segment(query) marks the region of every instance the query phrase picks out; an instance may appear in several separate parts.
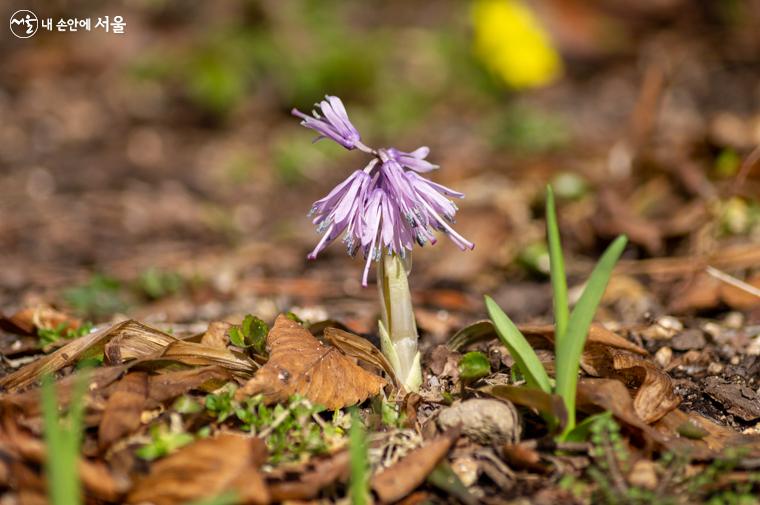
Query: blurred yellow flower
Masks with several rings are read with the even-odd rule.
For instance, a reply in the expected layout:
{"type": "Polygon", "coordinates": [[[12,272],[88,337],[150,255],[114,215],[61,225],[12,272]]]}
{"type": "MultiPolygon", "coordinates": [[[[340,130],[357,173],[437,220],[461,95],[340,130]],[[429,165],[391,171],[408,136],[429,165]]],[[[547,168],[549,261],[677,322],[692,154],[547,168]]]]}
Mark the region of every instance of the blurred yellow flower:
{"type": "Polygon", "coordinates": [[[474,0],[471,13],[474,26],[474,53],[491,72],[498,76],[508,85],[514,89],[538,87],[552,83],[562,73],[562,60],[552,44],[550,38],[533,12],[521,0],[474,0]]]}

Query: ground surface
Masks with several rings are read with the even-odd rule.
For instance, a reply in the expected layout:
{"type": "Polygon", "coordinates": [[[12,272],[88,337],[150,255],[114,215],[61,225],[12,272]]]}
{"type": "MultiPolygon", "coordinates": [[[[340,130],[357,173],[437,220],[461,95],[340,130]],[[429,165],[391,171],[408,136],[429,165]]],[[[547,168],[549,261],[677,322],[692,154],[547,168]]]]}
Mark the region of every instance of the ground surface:
{"type": "MultiPolygon", "coordinates": [[[[304,260],[318,238],[305,214],[313,203],[362,162],[359,156],[311,139],[287,113],[292,106],[307,108],[325,92],[340,94],[367,142],[407,149],[430,145],[432,160],[442,166],[431,178],[464,192],[456,228],[477,246],[464,254],[447,241],[416,251],[411,281],[424,354],[425,382],[421,395],[392,401],[405,416],[398,421],[375,400],[361,406],[371,434],[373,468],[391,467],[416,446],[447,460],[475,499],[496,503],[521,499],[537,502],[646,499],[702,500],[748,481],[756,467],[760,346],[760,305],[756,296],[724,281],[726,275],[760,287],[760,182],[755,148],[760,142],[758,3],[643,2],[638,8],[612,0],[596,5],[545,1],[535,4],[566,60],[564,77],[545,89],[509,91],[471,59],[466,8],[456,2],[439,10],[405,2],[362,8],[338,2],[263,2],[195,5],[131,3],[100,8],[84,3],[60,12],[42,4],[29,6],[49,16],[124,15],[128,33],[41,33],[29,42],[4,37],[0,87],[0,288],[3,407],[1,481],[10,500],[29,504],[42,497],[40,419],[35,396],[38,364],[67,342],[65,327],[91,321],[100,332],[78,353],[58,352],[53,371],[64,381],[78,358],[106,351],[86,416],[84,485],[93,501],[159,500],[148,493],[160,483],[171,490],[172,472],[154,462],[183,444],[174,465],[209,477],[208,490],[238,489],[241,468],[262,476],[251,502],[264,497],[344,497],[346,415],[312,415],[306,404],[262,408],[257,421],[233,411],[259,408],[219,386],[245,383],[266,360],[263,350],[233,345],[228,327],[252,313],[271,327],[278,315],[291,312],[320,337],[326,320],[376,342],[377,301],[374,287],[360,288],[361,261],[349,259],[337,243],[314,263],[304,260]],[[628,387],[625,397],[609,383],[589,383],[586,413],[610,409],[616,416],[628,456],[620,463],[614,428],[606,427],[591,445],[557,449],[546,441],[546,424],[527,407],[519,407],[522,444],[512,432],[485,439],[443,431],[438,412],[465,398],[486,397],[478,387],[511,383],[512,360],[491,334],[461,350],[443,346],[461,329],[486,317],[481,297],[488,293],[520,324],[547,324],[552,320],[543,231],[543,190],[548,182],[556,188],[571,289],[581,286],[598,255],[616,234],[625,233],[631,239],[596,317],[621,340],[602,340],[585,355],[585,380],[617,379],[628,387]],[[490,357],[492,374],[462,389],[456,352],[478,349],[490,357]],[[216,471],[182,466],[227,447],[238,446],[234,468],[216,471]],[[207,448],[187,442],[220,432],[257,433],[270,452],[263,458],[257,437],[248,445],[216,436],[207,448]],[[686,448],[692,462],[671,463],[661,455],[686,448]],[[688,480],[704,469],[716,472],[715,484],[688,480]],[[741,455],[726,456],[725,448],[738,443],[746,447],[741,455]],[[160,360],[174,344],[174,365],[160,360]],[[176,337],[205,348],[182,349],[176,337]],[[149,326],[116,325],[127,318],[149,326]],[[308,472],[335,476],[322,482],[308,472]],[[113,417],[132,419],[115,428],[113,417]],[[184,397],[197,408],[174,403],[184,397]]],[[[444,500],[445,492],[421,481],[407,490],[411,501],[444,500]]],[[[551,363],[551,333],[544,328],[531,340],[551,363]]],[[[193,489],[164,503],[181,503],[204,494],[193,489]]],[[[412,462],[420,479],[433,470],[412,462]]]]}

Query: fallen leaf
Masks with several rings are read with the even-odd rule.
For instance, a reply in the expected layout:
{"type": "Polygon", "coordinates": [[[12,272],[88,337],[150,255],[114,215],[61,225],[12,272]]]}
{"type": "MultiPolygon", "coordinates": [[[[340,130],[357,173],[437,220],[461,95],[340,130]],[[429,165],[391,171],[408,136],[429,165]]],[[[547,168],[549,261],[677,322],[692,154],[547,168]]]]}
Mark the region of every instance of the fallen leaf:
{"type": "Polygon", "coordinates": [[[227,332],[233,325],[229,323],[221,321],[216,321],[209,323],[208,328],[201,338],[201,344],[211,347],[214,347],[222,349],[226,349],[229,342],[229,338],[227,332]]]}
{"type": "Polygon", "coordinates": [[[392,466],[381,471],[373,476],[371,480],[371,487],[377,494],[381,503],[392,503],[404,498],[422,484],[437,465],[446,455],[453,443],[459,436],[458,430],[451,429],[420,447],[412,451],[392,466]]]}
{"type": "Polygon", "coordinates": [[[258,469],[266,457],[265,443],[260,439],[244,437],[227,433],[223,433],[213,438],[202,439],[180,449],[173,454],[153,464],[148,475],[139,481],[128,495],[127,504],[150,503],[157,505],[177,505],[205,498],[212,498],[224,492],[231,491],[235,493],[240,503],[262,505],[269,503],[270,497],[266,484],[258,469]]]}
{"type": "Polygon", "coordinates": [[[669,375],[661,370],[652,362],[632,353],[610,347],[601,346],[583,353],[584,369],[593,376],[620,379],[627,387],[635,391],[633,401],[634,410],[640,419],[647,424],[653,423],[675,408],[680,404],[680,398],[675,394],[673,382],[669,375]]]}
{"type": "Polygon", "coordinates": [[[210,366],[178,371],[149,376],[149,399],[152,404],[160,404],[173,399],[193,389],[203,389],[209,391],[217,389],[232,378],[232,374],[224,368],[216,366],[210,366]]]}
{"type": "Polygon", "coordinates": [[[331,410],[359,403],[369,397],[378,393],[386,381],[378,376],[364,370],[353,362],[336,348],[322,344],[299,324],[281,315],[276,320],[267,337],[267,348],[270,359],[238,393],[238,397],[251,396],[262,393],[266,402],[271,403],[285,401],[294,394],[300,394],[316,404],[322,405],[331,410]]]}
{"type": "MultiPolygon", "coordinates": [[[[83,487],[89,496],[109,502],[120,502],[120,498],[127,490],[129,483],[125,477],[119,477],[112,474],[107,465],[102,462],[80,458],[78,465],[79,472],[83,487]]],[[[0,452],[15,459],[20,467],[24,461],[40,465],[46,460],[46,449],[45,444],[42,440],[32,436],[27,432],[20,429],[13,420],[11,415],[5,415],[0,430],[0,452]]]]}
{"type": "Polygon", "coordinates": [[[36,335],[38,329],[55,329],[63,325],[63,329],[70,329],[75,330],[79,328],[81,324],[80,320],[46,305],[39,305],[39,306],[24,308],[9,317],[0,317],[0,328],[13,333],[36,335]]]}
{"type": "Polygon", "coordinates": [[[141,422],[141,414],[145,406],[148,395],[148,375],[143,372],[132,372],[123,377],[116,385],[113,392],[108,399],[103,413],[98,431],[98,444],[101,449],[108,448],[116,441],[137,429],[141,422]]]}
{"type": "Polygon", "coordinates": [[[586,413],[593,414],[606,410],[611,411],[614,416],[628,426],[635,428],[640,431],[651,441],[663,443],[667,441],[667,437],[655,430],[641,419],[634,408],[632,399],[626,387],[621,381],[614,379],[594,379],[584,378],[578,381],[577,394],[577,407],[586,413]]]}
{"type": "Polygon", "coordinates": [[[157,329],[133,321],[115,331],[113,336],[105,346],[104,353],[106,364],[118,364],[137,359],[159,355],[171,344],[180,339],[157,329]]]}
{"type": "Polygon", "coordinates": [[[212,347],[198,343],[188,342],[179,340],[170,344],[161,355],[161,358],[168,359],[188,365],[197,366],[201,366],[218,365],[238,375],[249,376],[257,369],[257,365],[251,360],[244,356],[238,355],[227,349],[221,349],[217,347],[212,347]]]}
{"type": "MultiPolygon", "coordinates": [[[[760,306],[760,297],[741,288],[725,283],[721,283],[719,290],[720,298],[731,308],[737,310],[748,310],[760,306]]],[[[752,287],[760,289],[760,272],[746,279],[744,282],[752,287]]]]}
{"type": "Polygon", "coordinates": [[[344,481],[348,478],[349,470],[349,454],[346,449],[329,456],[312,458],[309,462],[296,465],[283,465],[267,473],[266,477],[272,501],[279,502],[290,500],[310,500],[316,497],[322,489],[338,480],[344,481]]]}
{"type": "Polygon", "coordinates": [[[393,368],[381,351],[366,339],[358,335],[333,327],[329,327],[324,329],[324,337],[329,343],[338,348],[347,355],[371,364],[387,373],[391,378],[396,386],[400,388],[401,384],[397,377],[393,368]]]}
{"type": "Polygon", "coordinates": [[[72,341],[48,355],[42,357],[32,362],[20,369],[0,379],[0,388],[12,391],[25,387],[39,380],[42,375],[54,373],[65,367],[73,364],[84,358],[97,355],[103,351],[105,344],[113,338],[126,333],[133,332],[162,333],[134,320],[127,320],[88,334],[72,341]]]}

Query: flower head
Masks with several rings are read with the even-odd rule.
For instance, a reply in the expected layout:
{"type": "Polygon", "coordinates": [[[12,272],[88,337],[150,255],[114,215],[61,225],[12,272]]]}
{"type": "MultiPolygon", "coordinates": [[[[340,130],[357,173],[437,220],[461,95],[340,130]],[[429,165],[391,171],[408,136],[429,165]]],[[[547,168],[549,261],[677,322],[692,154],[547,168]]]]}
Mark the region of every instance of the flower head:
{"type": "Polygon", "coordinates": [[[329,138],[349,150],[361,146],[359,133],[350,121],[348,117],[347,112],[342,102],[338,97],[326,95],[325,99],[314,106],[321,111],[321,115],[317,110],[312,111],[312,116],[308,116],[294,108],[291,112],[293,115],[302,119],[301,124],[306,127],[317,131],[320,135],[314,140],[317,141],[323,138],[329,138]]]}
{"type": "MultiPolygon", "coordinates": [[[[418,174],[429,172],[439,167],[425,160],[430,150],[426,147],[421,147],[409,153],[392,148],[373,150],[359,143],[359,135],[348,120],[341,102],[335,97],[327,97],[339,103],[346,123],[355,135],[354,146],[372,154],[373,158],[364,169],[355,171],[323,198],[314,203],[310,212],[318,232],[324,234],[308,258],[313,259],[341,234],[349,255],[354,256],[358,250],[362,251],[366,261],[361,283],[366,287],[369,268],[373,260],[379,260],[383,253],[404,256],[412,250],[415,242],[421,246],[437,242],[433,230],[444,232],[462,250],[475,247],[452,228],[457,207],[450,198],[464,198],[463,194],[426,179],[418,174]]],[[[345,135],[324,133],[344,146],[345,135]]],[[[307,124],[310,118],[305,118],[303,125],[317,130],[313,124],[307,124]]]]}

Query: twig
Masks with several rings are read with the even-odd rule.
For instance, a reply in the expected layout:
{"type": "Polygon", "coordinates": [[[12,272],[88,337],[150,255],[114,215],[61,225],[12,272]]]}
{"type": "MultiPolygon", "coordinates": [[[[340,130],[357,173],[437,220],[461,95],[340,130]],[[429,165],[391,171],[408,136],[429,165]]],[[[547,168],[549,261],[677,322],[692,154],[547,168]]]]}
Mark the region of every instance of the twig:
{"type": "Polygon", "coordinates": [[[760,298],[760,289],[711,266],[706,266],[706,272],[711,276],[716,278],[721,281],[733,286],[759,298],[760,298]]]}
{"type": "Polygon", "coordinates": [[[734,181],[733,188],[733,193],[737,192],[739,188],[745,181],[750,171],[760,159],[760,146],[756,146],[753,150],[742,163],[734,181]]]}

